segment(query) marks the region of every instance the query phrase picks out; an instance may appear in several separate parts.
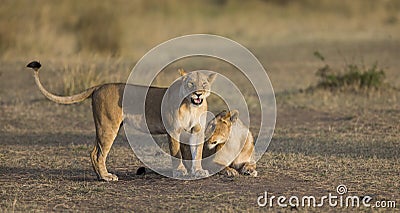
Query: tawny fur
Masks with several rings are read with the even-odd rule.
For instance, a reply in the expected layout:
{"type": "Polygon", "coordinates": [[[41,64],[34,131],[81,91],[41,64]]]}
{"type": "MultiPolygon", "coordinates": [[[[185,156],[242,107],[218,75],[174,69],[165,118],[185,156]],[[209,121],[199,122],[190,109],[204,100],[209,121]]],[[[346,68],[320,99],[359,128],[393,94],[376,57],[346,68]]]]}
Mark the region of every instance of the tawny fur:
{"type": "MultiPolygon", "coordinates": [[[[106,167],[106,162],[107,156],[120,128],[122,122],[132,122],[135,127],[140,130],[144,130],[146,120],[147,126],[151,134],[167,134],[161,116],[161,104],[167,88],[150,87],[148,91],[148,95],[146,99],[145,118],[142,113],[135,112],[123,113],[122,102],[125,87],[130,87],[128,91],[139,91],[137,95],[135,92],[128,97],[134,102],[138,97],[141,92],[149,87],[119,83],[114,83],[104,84],[87,89],[78,94],[70,96],[61,96],[55,95],[46,90],[40,81],[39,74],[40,63],[36,62],[32,62],[27,66],[34,69],[34,76],[36,84],[41,92],[50,100],[62,104],[71,104],[80,102],[88,98],[92,98],[92,108],[96,131],[96,141],[91,156],[92,165],[99,179],[107,181],[115,181],[119,179],[115,174],[109,173],[106,167]]],[[[181,151],[181,143],[177,140],[183,131],[193,129],[197,131],[195,138],[197,140],[204,138],[204,129],[197,129],[205,124],[199,125],[200,117],[203,113],[207,111],[207,104],[206,99],[209,94],[210,85],[216,77],[215,74],[208,74],[197,72],[193,72],[187,73],[181,69],[180,72],[182,78],[171,85],[170,90],[167,95],[166,100],[176,101],[179,97],[174,96],[182,96],[187,89],[188,84],[193,89],[200,94],[203,99],[201,105],[192,105],[190,97],[185,97],[177,109],[167,106],[166,113],[168,127],[169,126],[173,127],[168,137],[170,145],[170,151],[172,156],[173,172],[174,176],[185,175],[187,172],[182,163],[182,155],[187,156],[194,156],[194,160],[201,160],[202,152],[202,143],[195,148],[193,153],[184,153],[183,148],[181,151]]],[[[200,162],[193,163],[192,174],[202,176],[208,175],[207,171],[202,169],[200,162]]]]}
{"type": "Polygon", "coordinates": [[[228,176],[236,176],[240,174],[253,176],[257,176],[256,165],[254,161],[254,140],[252,135],[248,128],[242,123],[238,117],[238,110],[233,110],[229,112],[224,111],[220,113],[212,120],[208,124],[206,130],[206,135],[207,139],[205,149],[207,149],[205,157],[213,155],[213,162],[217,164],[226,167],[220,172],[228,176]]]}

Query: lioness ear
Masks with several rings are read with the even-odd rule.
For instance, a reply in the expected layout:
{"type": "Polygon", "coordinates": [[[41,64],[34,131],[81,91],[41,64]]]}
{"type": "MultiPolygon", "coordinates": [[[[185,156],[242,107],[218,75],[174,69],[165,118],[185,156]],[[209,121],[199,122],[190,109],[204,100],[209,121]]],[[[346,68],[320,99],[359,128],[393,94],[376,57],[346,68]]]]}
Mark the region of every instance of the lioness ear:
{"type": "Polygon", "coordinates": [[[238,118],[239,114],[239,111],[237,110],[232,110],[230,113],[231,117],[230,118],[231,122],[235,122],[238,118]]]}
{"type": "Polygon", "coordinates": [[[182,76],[186,75],[187,73],[184,69],[180,68],[181,69],[178,69],[179,74],[182,76]]]}
{"type": "Polygon", "coordinates": [[[222,111],[215,116],[215,117],[219,117],[223,118],[226,117],[227,112],[228,111],[224,110],[222,111]]]}
{"type": "Polygon", "coordinates": [[[224,111],[226,112],[222,115],[221,120],[226,123],[230,123],[231,121],[230,116],[231,118],[231,113],[229,110],[228,112],[224,111]]]}
{"type": "Polygon", "coordinates": [[[209,83],[212,83],[215,79],[217,77],[217,73],[211,73],[208,77],[207,79],[209,83]]]}

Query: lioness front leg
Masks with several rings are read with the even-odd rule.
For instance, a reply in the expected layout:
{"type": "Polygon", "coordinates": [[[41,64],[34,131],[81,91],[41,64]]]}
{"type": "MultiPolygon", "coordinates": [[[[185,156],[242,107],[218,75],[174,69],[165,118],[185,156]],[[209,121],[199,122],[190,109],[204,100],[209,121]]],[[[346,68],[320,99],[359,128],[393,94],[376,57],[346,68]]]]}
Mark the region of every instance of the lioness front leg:
{"type": "Polygon", "coordinates": [[[197,134],[193,134],[191,135],[189,143],[192,156],[192,164],[191,173],[196,177],[205,177],[209,176],[209,174],[208,170],[204,170],[201,163],[202,159],[203,143],[204,134],[199,133],[197,134]]]}
{"type": "Polygon", "coordinates": [[[177,139],[178,138],[181,136],[179,134],[175,134],[172,136],[168,135],[169,145],[172,163],[172,176],[175,178],[182,177],[187,175],[187,170],[184,165],[182,161],[182,157],[180,143],[177,139]]]}

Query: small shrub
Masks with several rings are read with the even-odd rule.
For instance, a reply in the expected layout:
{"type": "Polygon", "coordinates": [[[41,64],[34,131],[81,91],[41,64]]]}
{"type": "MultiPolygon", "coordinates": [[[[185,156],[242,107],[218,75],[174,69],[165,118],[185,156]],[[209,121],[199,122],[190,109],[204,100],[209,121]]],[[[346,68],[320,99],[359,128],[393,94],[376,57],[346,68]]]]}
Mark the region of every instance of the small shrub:
{"type": "MultiPolygon", "coordinates": [[[[322,67],[317,70],[316,74],[319,78],[319,81],[317,85],[317,88],[329,89],[334,90],[352,90],[356,91],[363,90],[375,89],[379,89],[384,86],[385,73],[383,69],[379,68],[377,63],[374,63],[371,67],[367,68],[363,65],[361,66],[354,64],[347,64],[343,70],[339,71],[332,69],[329,65],[325,63],[322,67]]],[[[314,52],[314,56],[324,62],[325,58],[318,52],[314,52]]]]}

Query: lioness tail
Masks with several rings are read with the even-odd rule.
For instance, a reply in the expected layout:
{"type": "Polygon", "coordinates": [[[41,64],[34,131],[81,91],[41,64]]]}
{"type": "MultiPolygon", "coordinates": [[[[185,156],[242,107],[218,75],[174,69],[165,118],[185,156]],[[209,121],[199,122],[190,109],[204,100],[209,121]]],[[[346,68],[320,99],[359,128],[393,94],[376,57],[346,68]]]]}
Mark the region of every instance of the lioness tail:
{"type": "Polygon", "coordinates": [[[40,81],[39,76],[39,69],[41,66],[40,62],[34,61],[27,65],[27,67],[31,68],[34,70],[34,74],[35,82],[42,94],[50,100],[61,104],[71,104],[80,102],[90,97],[93,93],[98,87],[99,86],[89,88],[78,94],[70,96],[60,96],[53,94],[46,90],[40,81]]]}

